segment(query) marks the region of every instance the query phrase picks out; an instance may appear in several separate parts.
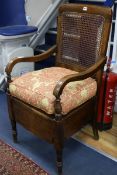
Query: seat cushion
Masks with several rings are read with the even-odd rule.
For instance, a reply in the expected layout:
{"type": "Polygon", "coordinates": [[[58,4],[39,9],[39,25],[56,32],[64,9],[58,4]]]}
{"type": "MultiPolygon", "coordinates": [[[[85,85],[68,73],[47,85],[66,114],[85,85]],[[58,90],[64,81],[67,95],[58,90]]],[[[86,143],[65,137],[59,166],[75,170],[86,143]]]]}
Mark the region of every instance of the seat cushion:
{"type": "MultiPolygon", "coordinates": [[[[10,84],[9,89],[11,94],[19,99],[20,99],[25,102],[44,111],[49,114],[53,114],[54,112],[54,105],[55,97],[53,94],[54,87],[61,78],[67,75],[73,74],[78,72],[76,72],[68,69],[57,67],[50,67],[52,68],[47,68],[37,71],[35,71],[27,73],[16,79],[10,84]]],[[[80,81],[71,82],[66,85],[61,96],[62,112],[63,116],[69,112],[80,105],[85,102],[96,94],[97,85],[95,80],[91,78],[87,78],[87,79],[80,81]]]]}
{"type": "Polygon", "coordinates": [[[14,25],[14,26],[0,27],[0,35],[6,36],[10,36],[21,35],[31,33],[36,32],[38,28],[34,26],[20,25],[14,25]]]}

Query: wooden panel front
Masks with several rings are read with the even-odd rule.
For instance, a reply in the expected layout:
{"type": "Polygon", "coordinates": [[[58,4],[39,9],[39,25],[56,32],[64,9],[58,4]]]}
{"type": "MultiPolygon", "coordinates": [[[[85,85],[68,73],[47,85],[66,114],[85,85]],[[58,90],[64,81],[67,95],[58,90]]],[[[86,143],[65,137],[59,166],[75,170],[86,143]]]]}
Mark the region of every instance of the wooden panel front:
{"type": "Polygon", "coordinates": [[[50,142],[52,142],[53,136],[53,120],[43,113],[42,113],[39,111],[30,106],[29,106],[24,103],[20,101],[15,98],[12,98],[13,111],[14,115],[15,118],[17,122],[21,124],[27,129],[33,133],[37,136],[46,140],[50,142]]]}

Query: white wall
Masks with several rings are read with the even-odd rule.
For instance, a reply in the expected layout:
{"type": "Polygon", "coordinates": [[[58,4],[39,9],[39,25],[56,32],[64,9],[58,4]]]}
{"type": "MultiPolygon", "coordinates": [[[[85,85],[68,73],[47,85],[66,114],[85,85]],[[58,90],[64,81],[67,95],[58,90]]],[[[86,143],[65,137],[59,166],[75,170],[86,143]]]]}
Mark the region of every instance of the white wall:
{"type": "Polygon", "coordinates": [[[31,25],[37,25],[39,21],[44,14],[51,5],[53,1],[54,0],[26,0],[26,6],[25,4],[26,13],[30,20],[28,23],[31,25]]]}

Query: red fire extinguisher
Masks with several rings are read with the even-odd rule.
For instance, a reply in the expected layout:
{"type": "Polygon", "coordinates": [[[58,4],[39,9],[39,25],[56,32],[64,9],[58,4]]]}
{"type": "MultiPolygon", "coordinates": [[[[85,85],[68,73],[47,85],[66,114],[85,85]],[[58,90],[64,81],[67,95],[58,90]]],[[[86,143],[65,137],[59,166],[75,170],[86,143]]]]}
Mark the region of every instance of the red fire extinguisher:
{"type": "Polygon", "coordinates": [[[110,67],[111,59],[109,59],[107,65],[107,70],[103,73],[101,89],[99,101],[98,108],[98,115],[97,119],[98,127],[100,131],[105,130],[111,129],[112,128],[113,112],[115,100],[116,93],[117,81],[117,74],[113,72],[111,72],[110,67]]]}

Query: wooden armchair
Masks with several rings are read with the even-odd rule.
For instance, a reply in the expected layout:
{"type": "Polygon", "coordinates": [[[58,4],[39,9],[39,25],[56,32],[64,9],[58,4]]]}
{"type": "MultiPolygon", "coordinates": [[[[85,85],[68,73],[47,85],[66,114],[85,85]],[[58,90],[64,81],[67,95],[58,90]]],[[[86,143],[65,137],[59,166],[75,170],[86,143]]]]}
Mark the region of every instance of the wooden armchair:
{"type": "Polygon", "coordinates": [[[32,57],[22,58],[15,58],[7,65],[6,70],[8,82],[8,87],[7,91],[9,115],[11,121],[14,141],[17,141],[16,121],[22,125],[27,129],[39,137],[53,144],[56,150],[58,174],[62,174],[62,154],[65,139],[71,136],[79,130],[86,124],[91,123],[95,139],[99,138],[96,122],[97,112],[98,96],[100,92],[100,88],[103,69],[106,62],[106,54],[111,22],[111,10],[110,8],[88,5],[65,4],[60,7],[58,21],[57,44],[43,54],[32,57]],[[56,67],[47,68],[37,71],[27,73],[12,81],[11,72],[15,64],[21,62],[34,62],[46,59],[55,52],[56,54],[56,67]]]}

